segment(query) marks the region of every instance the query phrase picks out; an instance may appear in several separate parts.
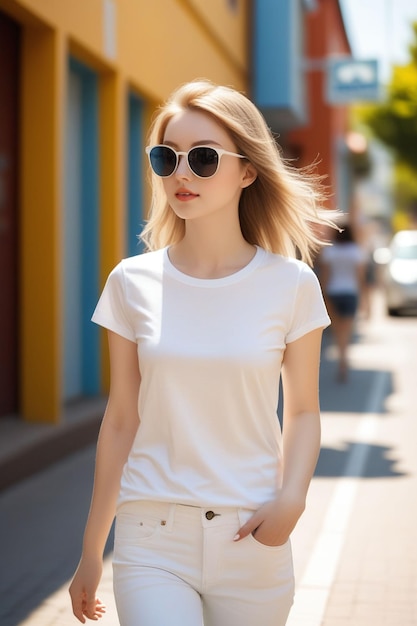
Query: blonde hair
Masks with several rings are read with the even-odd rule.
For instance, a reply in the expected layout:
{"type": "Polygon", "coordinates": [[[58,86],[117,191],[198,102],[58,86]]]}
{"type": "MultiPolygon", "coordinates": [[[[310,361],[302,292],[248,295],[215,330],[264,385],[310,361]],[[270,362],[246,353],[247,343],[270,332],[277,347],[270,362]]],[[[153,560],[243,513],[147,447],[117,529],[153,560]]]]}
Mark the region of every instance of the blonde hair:
{"type": "MultiPolygon", "coordinates": [[[[284,162],[276,142],[263,117],[256,107],[247,97],[233,89],[216,85],[206,80],[197,80],[179,87],[159,111],[150,130],[149,145],[163,144],[165,130],[172,117],[185,110],[192,110],[207,114],[225,129],[235,144],[238,152],[246,156],[257,172],[257,179],[242,191],[239,204],[239,217],[242,234],[247,241],[272,252],[291,257],[298,257],[312,265],[314,255],[324,243],[319,233],[321,226],[335,226],[331,218],[334,213],[320,207],[323,197],[321,179],[310,172],[293,168],[284,162]]],[[[148,221],[140,236],[150,251],[180,242],[185,232],[185,222],[176,216],[167,202],[161,179],[153,174],[152,203],[148,221]]]]}

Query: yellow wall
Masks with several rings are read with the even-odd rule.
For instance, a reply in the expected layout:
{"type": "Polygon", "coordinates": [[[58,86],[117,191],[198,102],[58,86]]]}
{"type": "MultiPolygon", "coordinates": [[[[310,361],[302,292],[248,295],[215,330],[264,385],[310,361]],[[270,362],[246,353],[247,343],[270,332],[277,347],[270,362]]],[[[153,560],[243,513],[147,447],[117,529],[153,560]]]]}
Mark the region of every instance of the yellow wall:
{"type": "Polygon", "coordinates": [[[247,86],[247,60],[246,56],[248,0],[240,0],[237,12],[231,11],[226,0],[112,0],[27,0],[19,2],[11,0],[0,0],[0,9],[4,7],[22,19],[23,9],[26,14],[26,21],[34,19],[62,31],[71,41],[99,64],[103,63],[120,71],[141,91],[158,101],[180,83],[202,76],[243,89],[247,86]],[[116,49],[115,57],[106,53],[105,35],[105,5],[113,6],[116,49]]]}
{"type": "Polygon", "coordinates": [[[27,420],[53,422],[59,421],[61,413],[62,313],[62,217],[64,164],[63,123],[65,112],[68,56],[72,55],[96,70],[99,77],[100,137],[100,197],[101,283],[124,253],[126,119],[126,99],[128,90],[133,89],[144,100],[146,122],[150,119],[152,111],[178,84],[202,76],[244,90],[248,87],[247,38],[249,0],[240,0],[237,11],[232,11],[225,0],[0,0],[0,9],[22,24],[21,92],[21,169],[20,173],[21,223],[21,332],[21,413],[27,420]],[[114,16],[106,22],[105,15],[114,16]]]}
{"type": "Polygon", "coordinates": [[[22,99],[23,105],[21,125],[22,146],[21,171],[21,281],[21,377],[22,411],[27,419],[53,421],[57,418],[59,411],[60,383],[60,302],[60,260],[62,186],[61,182],[62,120],[64,85],[64,53],[62,36],[59,32],[46,29],[29,29],[24,32],[22,55],[22,99]]]}

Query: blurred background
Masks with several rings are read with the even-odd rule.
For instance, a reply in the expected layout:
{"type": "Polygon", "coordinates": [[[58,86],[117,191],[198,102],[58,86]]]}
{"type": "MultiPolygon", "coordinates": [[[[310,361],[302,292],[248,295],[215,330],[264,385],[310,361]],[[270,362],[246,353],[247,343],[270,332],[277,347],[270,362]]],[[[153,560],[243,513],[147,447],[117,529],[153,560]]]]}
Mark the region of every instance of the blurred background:
{"type": "MultiPolygon", "coordinates": [[[[8,494],[12,486],[37,477],[39,471],[95,441],[108,388],[108,362],[104,334],[89,321],[108,273],[121,258],[142,252],[138,236],[146,219],[150,196],[144,152],[147,129],[157,107],[177,85],[201,76],[245,92],[261,110],[286,156],[296,168],[316,163],[317,173],[324,175],[329,191],[327,207],[342,210],[373,269],[371,304],[363,296],[361,319],[381,324],[387,314],[398,315],[417,306],[417,241],[406,242],[409,264],[391,268],[398,252],[390,243],[396,232],[417,230],[417,3],[413,0],[0,0],[0,357],[0,487],[8,494]],[[390,290],[406,292],[405,302],[388,301],[390,290]]],[[[324,378],[324,412],[367,391],[367,375],[352,380],[343,399],[331,376],[324,378]]],[[[417,339],[417,320],[405,316],[409,343],[417,339]]],[[[331,370],[331,345],[323,358],[331,370]]],[[[381,331],[377,338],[381,347],[388,332],[381,331]]],[[[400,326],[390,326],[390,332],[398,333],[400,326]]],[[[364,407],[350,407],[359,414],[364,407]]]]}

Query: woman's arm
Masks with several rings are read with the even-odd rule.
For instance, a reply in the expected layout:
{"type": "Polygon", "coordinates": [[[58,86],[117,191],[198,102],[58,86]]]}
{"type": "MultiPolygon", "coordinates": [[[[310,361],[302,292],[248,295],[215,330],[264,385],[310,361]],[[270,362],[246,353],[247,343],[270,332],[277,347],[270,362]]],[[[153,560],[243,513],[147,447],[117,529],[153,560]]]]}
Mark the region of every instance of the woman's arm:
{"type": "Polygon", "coordinates": [[[320,355],[322,329],[317,329],[287,345],[283,361],[282,374],[284,405],[283,428],[283,479],[282,486],[274,500],[263,505],[240,530],[236,539],[242,538],[250,533],[254,533],[259,541],[268,545],[281,545],[287,540],[304,510],[307,492],[317,462],[320,446],[320,417],[318,388],[320,355]]]}
{"type": "Polygon", "coordinates": [[[104,611],[104,607],[95,596],[102,572],[102,561],[105,544],[114,518],[123,467],[126,461],[139,425],[138,406],[138,399],[140,376],[136,344],[110,331],[108,335],[110,358],[111,381],[109,397],[98,439],[95,469],[94,485],[90,510],[84,534],[82,556],[70,588],[70,592],[74,615],[84,624],[86,616],[90,619],[98,619],[104,611]]]}
{"type": "Polygon", "coordinates": [[[284,402],[283,433],[284,464],[282,490],[290,492],[304,504],[308,489],[317,461],[320,448],[321,427],[320,422],[319,389],[319,375],[322,329],[316,329],[298,340],[288,345],[285,353],[282,373],[284,402]]]}

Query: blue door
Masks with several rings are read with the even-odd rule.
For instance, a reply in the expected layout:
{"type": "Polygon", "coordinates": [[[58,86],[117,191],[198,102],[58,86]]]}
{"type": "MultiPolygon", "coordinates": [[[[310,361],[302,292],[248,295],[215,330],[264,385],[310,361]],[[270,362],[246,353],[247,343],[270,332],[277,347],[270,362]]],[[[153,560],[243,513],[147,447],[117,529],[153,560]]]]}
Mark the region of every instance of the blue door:
{"type": "Polygon", "coordinates": [[[74,60],[70,60],[68,70],[65,157],[65,198],[63,210],[63,400],[99,393],[99,340],[98,329],[89,321],[98,297],[99,271],[99,252],[98,239],[99,235],[98,212],[99,203],[98,120],[98,93],[97,75],[74,60]]]}

